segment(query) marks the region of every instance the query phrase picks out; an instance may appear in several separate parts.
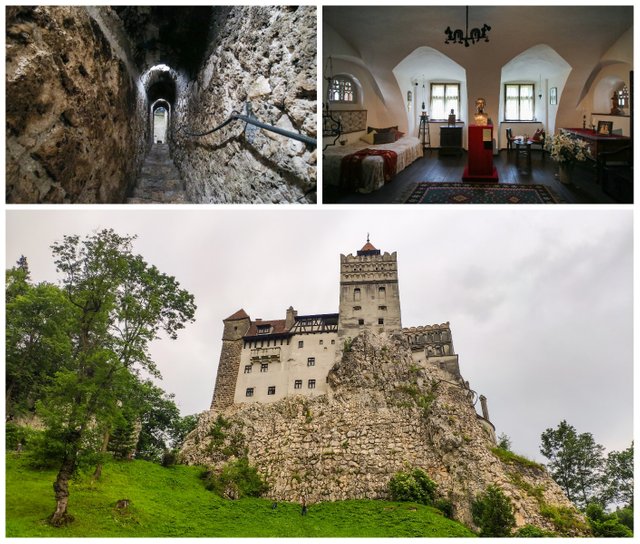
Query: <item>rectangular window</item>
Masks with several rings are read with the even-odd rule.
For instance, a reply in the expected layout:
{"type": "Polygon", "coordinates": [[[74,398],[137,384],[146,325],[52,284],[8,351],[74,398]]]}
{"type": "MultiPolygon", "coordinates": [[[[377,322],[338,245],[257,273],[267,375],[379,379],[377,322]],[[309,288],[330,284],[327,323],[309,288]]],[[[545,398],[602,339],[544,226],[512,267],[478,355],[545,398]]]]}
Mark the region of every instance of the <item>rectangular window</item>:
{"type": "Polygon", "coordinates": [[[275,395],[276,389],[276,387],[274,386],[269,386],[268,389],[268,395],[275,395]]]}
{"type": "Polygon", "coordinates": [[[247,374],[252,372],[252,365],[245,365],[244,368],[244,373],[247,374]]]}
{"type": "Polygon", "coordinates": [[[257,334],[269,334],[271,327],[270,325],[258,325],[257,328],[257,334]]]}
{"type": "Polygon", "coordinates": [[[332,345],[336,344],[335,343],[335,339],[332,339],[331,342],[332,345]]]}
{"type": "Polygon", "coordinates": [[[359,319],[358,322],[359,325],[362,326],[364,325],[364,319],[359,319]]]}
{"type": "Polygon", "coordinates": [[[460,83],[431,83],[431,120],[447,120],[451,110],[453,110],[458,119],[460,115],[460,83]]]}
{"type": "Polygon", "coordinates": [[[382,311],[386,311],[387,310],[387,306],[379,306],[378,309],[382,311]]]}
{"type": "Polygon", "coordinates": [[[311,389],[315,389],[316,385],[316,380],[314,379],[309,379],[308,382],[308,388],[311,389]]]}
{"type": "Polygon", "coordinates": [[[308,367],[313,366],[315,366],[315,358],[313,357],[309,357],[307,361],[307,365],[308,367]]]}
{"type": "Polygon", "coordinates": [[[505,121],[532,121],[534,116],[534,84],[505,84],[505,121]]]}
{"type": "Polygon", "coordinates": [[[295,379],[294,385],[294,389],[301,389],[302,387],[302,380],[300,379],[296,380],[295,379]]]}
{"type": "Polygon", "coordinates": [[[378,323],[379,325],[383,325],[384,323],[384,318],[378,318],[378,323]]]}
{"type": "Polygon", "coordinates": [[[319,345],[323,345],[323,341],[321,338],[319,341],[319,345]]]}
{"type": "Polygon", "coordinates": [[[252,387],[246,389],[246,397],[252,397],[254,393],[254,388],[252,387]]]}
{"type": "Polygon", "coordinates": [[[304,344],[304,342],[303,341],[299,341],[298,344],[298,348],[303,348],[304,344]]]}
{"type": "Polygon", "coordinates": [[[261,363],[260,370],[261,374],[262,373],[268,372],[268,363],[261,363]]]}

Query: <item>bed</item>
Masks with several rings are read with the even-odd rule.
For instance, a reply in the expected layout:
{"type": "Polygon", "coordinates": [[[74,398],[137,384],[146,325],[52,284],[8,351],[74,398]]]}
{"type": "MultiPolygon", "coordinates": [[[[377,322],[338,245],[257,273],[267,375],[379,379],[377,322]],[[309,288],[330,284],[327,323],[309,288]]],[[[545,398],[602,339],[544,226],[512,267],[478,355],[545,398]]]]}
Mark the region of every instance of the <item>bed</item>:
{"type": "Polygon", "coordinates": [[[323,154],[323,183],[349,190],[355,190],[362,193],[368,193],[376,190],[385,184],[384,159],[381,155],[367,156],[363,158],[361,174],[356,181],[350,180],[350,187],[344,187],[345,183],[341,183],[341,176],[342,162],[344,157],[355,154],[365,149],[394,151],[397,155],[397,160],[394,175],[400,172],[413,162],[423,156],[422,143],[417,137],[405,136],[392,143],[373,145],[360,141],[356,143],[343,146],[339,145],[327,148],[323,154]]]}

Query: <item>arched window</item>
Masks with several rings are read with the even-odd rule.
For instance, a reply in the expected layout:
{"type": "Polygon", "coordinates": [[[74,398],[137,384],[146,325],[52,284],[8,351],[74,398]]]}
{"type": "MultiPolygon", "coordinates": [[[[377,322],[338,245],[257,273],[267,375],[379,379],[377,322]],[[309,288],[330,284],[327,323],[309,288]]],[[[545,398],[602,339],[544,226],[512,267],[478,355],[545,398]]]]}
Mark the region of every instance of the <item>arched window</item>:
{"type": "Polygon", "coordinates": [[[386,297],[386,291],[385,287],[379,287],[378,292],[378,298],[381,299],[385,299],[386,297]]]}
{"type": "Polygon", "coordinates": [[[358,102],[357,87],[354,79],[347,75],[337,75],[331,78],[328,90],[328,99],[329,103],[355,104],[358,102]]]}
{"type": "Polygon", "coordinates": [[[361,297],[361,291],[359,288],[355,288],[354,291],[354,301],[360,301],[361,297]]]}

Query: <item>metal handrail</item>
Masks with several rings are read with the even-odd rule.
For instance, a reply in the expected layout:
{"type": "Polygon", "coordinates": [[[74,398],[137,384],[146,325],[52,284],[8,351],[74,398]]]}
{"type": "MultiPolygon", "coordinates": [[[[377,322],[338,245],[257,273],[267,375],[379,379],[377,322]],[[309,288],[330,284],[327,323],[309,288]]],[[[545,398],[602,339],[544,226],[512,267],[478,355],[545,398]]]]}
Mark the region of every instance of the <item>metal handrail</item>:
{"type": "Polygon", "coordinates": [[[234,109],[227,120],[212,129],[199,133],[192,132],[181,126],[177,131],[182,131],[187,135],[193,137],[201,137],[216,132],[233,121],[238,120],[281,135],[305,143],[305,144],[313,147],[317,147],[317,140],[308,136],[283,129],[260,121],[252,117],[241,114],[234,109]]]}

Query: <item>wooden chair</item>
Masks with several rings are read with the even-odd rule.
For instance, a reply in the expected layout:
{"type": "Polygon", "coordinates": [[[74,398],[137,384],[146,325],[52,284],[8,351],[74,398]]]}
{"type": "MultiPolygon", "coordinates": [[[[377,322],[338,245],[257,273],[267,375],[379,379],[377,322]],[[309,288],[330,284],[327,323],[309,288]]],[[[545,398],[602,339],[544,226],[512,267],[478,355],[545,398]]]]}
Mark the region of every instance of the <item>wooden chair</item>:
{"type": "Polygon", "coordinates": [[[512,129],[511,128],[507,128],[505,129],[507,141],[507,151],[509,155],[510,153],[513,148],[513,142],[518,139],[514,137],[512,133],[512,129]]]}

